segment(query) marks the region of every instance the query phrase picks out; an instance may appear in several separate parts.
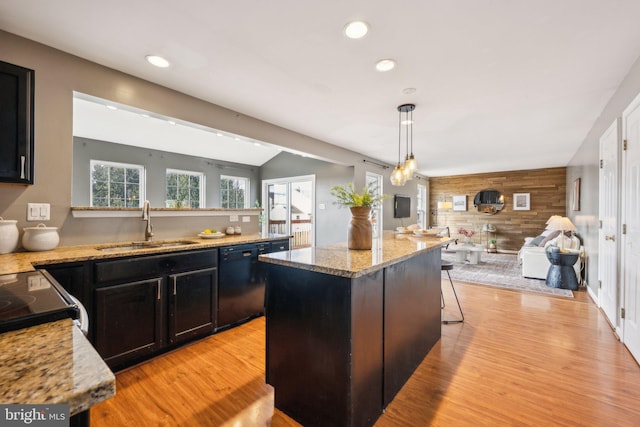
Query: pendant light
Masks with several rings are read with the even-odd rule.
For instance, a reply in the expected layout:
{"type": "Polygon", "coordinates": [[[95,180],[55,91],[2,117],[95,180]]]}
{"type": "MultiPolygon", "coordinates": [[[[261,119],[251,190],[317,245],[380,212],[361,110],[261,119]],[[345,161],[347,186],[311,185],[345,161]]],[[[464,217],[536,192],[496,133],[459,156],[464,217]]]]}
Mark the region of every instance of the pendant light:
{"type": "Polygon", "coordinates": [[[407,127],[406,129],[407,151],[404,167],[405,173],[407,180],[411,180],[418,168],[417,161],[413,153],[413,112],[415,108],[415,104],[405,104],[398,107],[400,111],[405,113],[405,123],[407,127]]]}
{"type": "Polygon", "coordinates": [[[402,110],[403,106],[402,105],[398,107],[399,117],[399,126],[398,149],[398,162],[392,173],[390,177],[391,183],[394,186],[403,186],[406,182],[406,178],[403,165],[401,163],[401,146],[402,140],[401,136],[402,122],[402,110]]]}

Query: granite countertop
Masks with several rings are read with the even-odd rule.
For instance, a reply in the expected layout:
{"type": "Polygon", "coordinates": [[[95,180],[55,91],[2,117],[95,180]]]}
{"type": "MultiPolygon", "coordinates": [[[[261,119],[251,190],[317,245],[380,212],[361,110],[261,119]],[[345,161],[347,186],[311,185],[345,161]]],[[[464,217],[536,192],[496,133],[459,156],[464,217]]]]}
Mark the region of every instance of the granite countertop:
{"type": "Polygon", "coordinates": [[[400,234],[385,230],[381,238],[373,238],[372,250],[349,250],[346,243],[316,247],[297,249],[289,251],[260,255],[260,261],[339,276],[350,278],[356,278],[370,273],[412,257],[421,252],[445,245],[454,239],[447,237],[438,237],[433,235],[420,237],[409,234],[400,234]]]}
{"type": "Polygon", "coordinates": [[[42,265],[82,261],[159,253],[167,253],[188,250],[212,248],[224,246],[284,239],[291,237],[287,235],[280,235],[253,233],[251,234],[230,235],[217,239],[205,239],[197,237],[154,241],[155,243],[170,242],[183,242],[184,244],[168,247],[153,247],[142,249],[129,250],[125,249],[105,252],[96,248],[130,244],[134,242],[125,242],[70,246],[61,246],[53,250],[37,252],[17,252],[0,255],[0,275],[29,271],[33,271],[37,267],[42,265]]]}
{"type": "Polygon", "coordinates": [[[71,416],[86,410],[92,406],[115,395],[115,377],[100,356],[71,319],[65,319],[0,334],[0,404],[69,404],[71,416]]]}

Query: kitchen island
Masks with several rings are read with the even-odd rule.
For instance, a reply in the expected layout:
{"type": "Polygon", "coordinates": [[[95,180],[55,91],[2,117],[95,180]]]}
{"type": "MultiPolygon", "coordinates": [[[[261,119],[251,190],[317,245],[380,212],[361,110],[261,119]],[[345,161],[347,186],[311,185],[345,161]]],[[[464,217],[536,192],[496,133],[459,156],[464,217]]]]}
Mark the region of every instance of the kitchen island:
{"type": "Polygon", "coordinates": [[[267,269],[266,314],[266,379],[275,389],[275,406],[306,426],[368,426],[374,423],[440,337],[440,282],[441,246],[449,242],[449,238],[419,237],[385,232],[382,238],[374,239],[372,250],[349,250],[345,244],[294,250],[259,256],[267,269]]]}

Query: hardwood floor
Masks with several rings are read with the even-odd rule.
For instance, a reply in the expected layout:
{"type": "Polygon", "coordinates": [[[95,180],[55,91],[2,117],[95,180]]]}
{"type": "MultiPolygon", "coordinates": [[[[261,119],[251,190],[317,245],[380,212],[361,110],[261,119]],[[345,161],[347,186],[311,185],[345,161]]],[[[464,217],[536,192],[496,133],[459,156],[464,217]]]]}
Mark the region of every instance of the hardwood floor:
{"type": "MultiPolygon", "coordinates": [[[[570,299],[512,291],[471,284],[455,283],[465,315],[465,323],[442,325],[442,337],[377,422],[377,426],[637,426],[640,416],[640,367],[623,345],[618,342],[606,320],[584,291],[573,292],[576,298],[570,299]]],[[[150,425],[216,425],[239,421],[239,425],[251,425],[251,413],[262,410],[272,396],[264,381],[264,317],[234,328],[117,374],[117,396],[91,410],[91,426],[150,425]],[[249,409],[246,403],[253,400],[260,402],[249,409]]],[[[271,423],[271,427],[289,427],[299,425],[276,408],[271,423]]],[[[455,316],[455,302],[448,286],[443,286],[449,317],[455,316]]]]}

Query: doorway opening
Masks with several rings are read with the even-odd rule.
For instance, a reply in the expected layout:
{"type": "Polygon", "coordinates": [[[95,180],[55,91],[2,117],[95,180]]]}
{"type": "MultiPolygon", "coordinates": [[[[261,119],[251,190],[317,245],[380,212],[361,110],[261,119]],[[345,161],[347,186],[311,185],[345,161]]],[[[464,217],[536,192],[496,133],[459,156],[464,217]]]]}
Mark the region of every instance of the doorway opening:
{"type": "Polygon", "coordinates": [[[269,233],[275,234],[293,235],[291,249],[315,246],[315,175],[302,176],[274,179],[262,181],[262,204],[265,208],[265,225],[269,233]]]}

